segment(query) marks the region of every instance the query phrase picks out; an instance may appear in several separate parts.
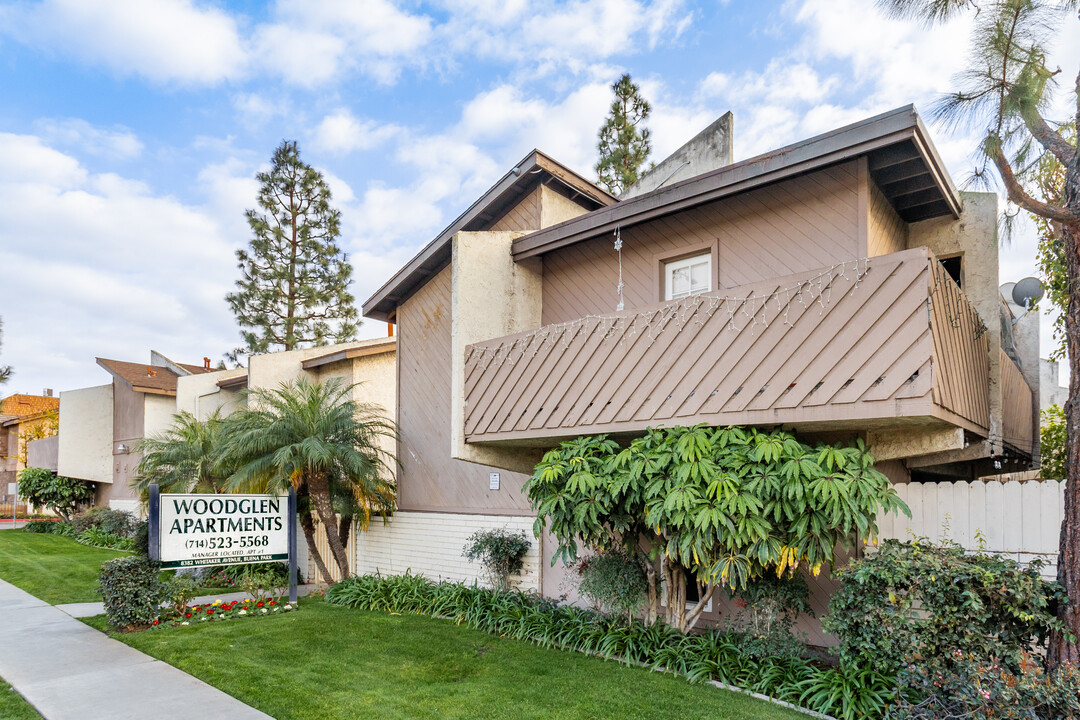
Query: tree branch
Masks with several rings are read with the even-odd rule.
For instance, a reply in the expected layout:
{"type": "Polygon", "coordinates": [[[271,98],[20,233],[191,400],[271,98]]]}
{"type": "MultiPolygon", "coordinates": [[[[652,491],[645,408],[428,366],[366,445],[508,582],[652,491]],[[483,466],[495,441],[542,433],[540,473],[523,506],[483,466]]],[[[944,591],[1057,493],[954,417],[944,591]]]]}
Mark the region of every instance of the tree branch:
{"type": "Polygon", "coordinates": [[[1022,113],[1025,124],[1032,135],[1046,150],[1050,152],[1064,165],[1068,166],[1073,162],[1076,152],[1076,148],[1063,138],[1059,132],[1055,130],[1036,112],[1022,113]]]}
{"type": "Polygon", "coordinates": [[[1080,225],[1080,217],[1067,209],[1058,205],[1038,201],[1026,192],[1016,177],[1000,146],[989,153],[991,159],[997,168],[1006,189],[1009,199],[1017,205],[1032,213],[1045,218],[1070,225],[1080,225]]]}

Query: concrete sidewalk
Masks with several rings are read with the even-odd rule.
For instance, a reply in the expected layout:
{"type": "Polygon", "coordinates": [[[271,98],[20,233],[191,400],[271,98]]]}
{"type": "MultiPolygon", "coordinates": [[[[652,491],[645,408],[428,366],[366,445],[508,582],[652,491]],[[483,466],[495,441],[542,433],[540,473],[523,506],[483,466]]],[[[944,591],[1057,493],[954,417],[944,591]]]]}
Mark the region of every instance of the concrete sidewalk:
{"type": "MultiPolygon", "coordinates": [[[[76,603],[55,605],[54,607],[75,618],[93,617],[104,613],[103,602],[90,602],[88,603],[76,603]]],[[[202,605],[212,603],[216,601],[227,602],[253,597],[245,592],[232,592],[220,594],[196,597],[191,600],[191,605],[202,605]]],[[[320,586],[313,584],[298,585],[298,597],[304,597],[313,591],[318,590],[320,586]]]]}
{"type": "Polygon", "coordinates": [[[91,628],[68,614],[5,582],[0,579],[0,676],[36,708],[46,720],[189,720],[193,718],[228,718],[232,720],[273,720],[269,717],[219,690],[165,663],[156,660],[91,628]]]}

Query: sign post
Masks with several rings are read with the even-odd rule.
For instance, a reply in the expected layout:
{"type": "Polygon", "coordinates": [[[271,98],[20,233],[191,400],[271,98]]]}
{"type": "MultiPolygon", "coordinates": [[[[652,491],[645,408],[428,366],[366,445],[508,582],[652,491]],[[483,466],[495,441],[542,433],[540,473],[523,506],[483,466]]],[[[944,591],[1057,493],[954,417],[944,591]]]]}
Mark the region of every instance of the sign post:
{"type": "Polygon", "coordinates": [[[148,541],[148,555],[151,560],[156,561],[160,561],[160,527],[159,521],[160,513],[160,500],[159,487],[156,483],[149,486],[148,510],[149,514],[148,541]]]}
{"type": "Polygon", "coordinates": [[[8,485],[9,494],[12,494],[13,512],[13,521],[12,528],[15,528],[17,521],[18,482],[13,482],[8,485]]]}
{"type": "Polygon", "coordinates": [[[295,488],[290,488],[288,498],[288,551],[289,559],[288,563],[289,581],[289,603],[297,603],[297,498],[295,488]]]}

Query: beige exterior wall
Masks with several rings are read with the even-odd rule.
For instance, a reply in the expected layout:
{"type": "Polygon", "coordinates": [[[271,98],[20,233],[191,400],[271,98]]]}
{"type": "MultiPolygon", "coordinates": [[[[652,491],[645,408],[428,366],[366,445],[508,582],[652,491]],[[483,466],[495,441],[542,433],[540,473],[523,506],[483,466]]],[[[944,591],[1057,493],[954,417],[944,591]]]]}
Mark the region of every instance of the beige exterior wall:
{"type": "Polygon", "coordinates": [[[113,439],[113,384],[104,385],[63,392],[60,395],[60,408],[58,462],[58,473],[64,476],[111,485],[113,478],[112,457],[111,450],[113,439]]]}
{"type": "Polygon", "coordinates": [[[245,376],[247,372],[246,369],[240,368],[179,377],[177,383],[176,412],[188,412],[200,420],[204,420],[217,409],[224,415],[231,414],[239,407],[239,390],[219,388],[216,384],[220,381],[245,376]]]}
{"type": "Polygon", "coordinates": [[[366,532],[358,534],[356,544],[356,570],[360,574],[380,573],[386,575],[404,574],[408,570],[415,574],[421,574],[433,580],[441,580],[485,583],[481,566],[466,559],[462,553],[468,537],[478,530],[499,529],[525,532],[534,542],[525,559],[525,565],[517,585],[522,590],[539,592],[542,584],[541,554],[539,544],[532,536],[533,516],[492,516],[398,511],[386,525],[375,520],[366,532]]]}

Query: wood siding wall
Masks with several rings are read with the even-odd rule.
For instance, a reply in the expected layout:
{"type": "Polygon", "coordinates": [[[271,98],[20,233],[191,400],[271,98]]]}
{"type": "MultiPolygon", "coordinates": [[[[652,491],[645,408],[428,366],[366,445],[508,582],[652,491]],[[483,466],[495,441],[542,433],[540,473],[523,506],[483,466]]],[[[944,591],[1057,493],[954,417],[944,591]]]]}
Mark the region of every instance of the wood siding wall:
{"type": "Polygon", "coordinates": [[[901,251],[907,248],[907,224],[897,213],[873,180],[867,177],[868,189],[868,226],[867,230],[868,246],[867,257],[873,257],[901,251]]]}
{"type": "MultiPolygon", "coordinates": [[[[714,253],[713,288],[731,288],[818,268],[865,256],[860,246],[858,168],[854,161],[622,230],[622,268],[626,309],[649,307],[662,298],[660,283],[660,256],[694,250],[714,253]]],[[[615,310],[618,300],[619,261],[611,236],[603,236],[544,254],[543,324],[551,324],[615,310]]]]}
{"type": "Polygon", "coordinates": [[[493,231],[507,231],[541,229],[541,203],[542,191],[541,186],[538,186],[511,208],[508,212],[496,221],[489,229],[493,231]]]}
{"type": "Polygon", "coordinates": [[[843,270],[818,271],[653,306],[647,310],[592,317],[469,346],[466,351],[466,441],[516,441],[568,437],[584,433],[635,432],[657,424],[730,424],[827,423],[833,427],[863,427],[872,419],[937,416],[934,403],[968,422],[971,429],[985,430],[988,420],[987,401],[971,394],[987,383],[986,337],[976,335],[974,310],[948,277],[955,294],[934,290],[939,264],[923,247],[866,261],[849,262],[843,270]],[[785,304],[786,290],[801,283],[805,293],[785,304]]]}
{"type": "Polygon", "coordinates": [[[451,393],[451,267],[440,272],[398,308],[398,379],[400,435],[398,457],[401,464],[398,497],[399,509],[475,513],[516,514],[529,511],[529,503],[521,492],[525,475],[450,458],[451,393]],[[488,471],[501,471],[501,490],[488,491],[488,471]]]}
{"type": "Polygon", "coordinates": [[[1033,447],[1034,424],[1033,419],[1033,393],[1019,369],[1004,350],[1000,350],[1000,359],[1002,382],[1002,430],[1005,442],[1025,452],[1030,452],[1033,447]]]}
{"type": "Polygon", "coordinates": [[[932,277],[930,318],[934,373],[933,400],[939,406],[947,409],[983,428],[989,428],[989,385],[990,369],[987,331],[974,306],[932,254],[930,268],[932,277]]]}

